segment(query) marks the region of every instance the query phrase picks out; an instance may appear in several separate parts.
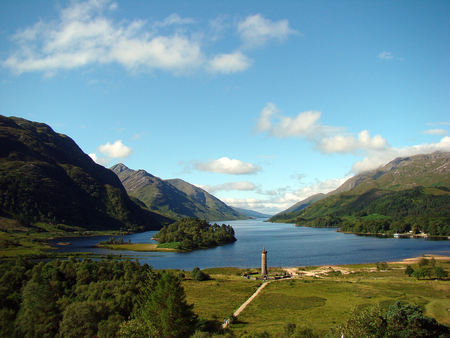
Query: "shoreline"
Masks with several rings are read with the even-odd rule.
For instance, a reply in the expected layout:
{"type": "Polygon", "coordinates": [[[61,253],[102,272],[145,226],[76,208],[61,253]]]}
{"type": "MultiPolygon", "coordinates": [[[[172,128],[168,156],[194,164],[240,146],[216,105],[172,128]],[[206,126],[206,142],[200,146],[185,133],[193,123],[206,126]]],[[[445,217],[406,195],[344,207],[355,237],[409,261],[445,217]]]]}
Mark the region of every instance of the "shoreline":
{"type": "MultiPolygon", "coordinates": [[[[349,266],[360,265],[366,265],[380,263],[375,261],[373,262],[352,263],[338,264],[329,264],[315,265],[311,265],[301,266],[303,265],[295,266],[269,266],[268,269],[281,269],[283,270],[305,268],[304,269],[336,268],[349,266]]],[[[445,262],[450,261],[450,252],[448,256],[440,254],[425,254],[421,256],[412,257],[406,258],[400,261],[396,260],[392,261],[386,261],[387,264],[403,264],[401,265],[415,264],[419,262],[423,258],[429,259],[433,258],[437,261],[445,262]]],[[[233,268],[241,270],[255,269],[259,270],[261,267],[244,267],[224,266],[219,267],[206,267],[201,269],[212,269],[233,268]]]]}

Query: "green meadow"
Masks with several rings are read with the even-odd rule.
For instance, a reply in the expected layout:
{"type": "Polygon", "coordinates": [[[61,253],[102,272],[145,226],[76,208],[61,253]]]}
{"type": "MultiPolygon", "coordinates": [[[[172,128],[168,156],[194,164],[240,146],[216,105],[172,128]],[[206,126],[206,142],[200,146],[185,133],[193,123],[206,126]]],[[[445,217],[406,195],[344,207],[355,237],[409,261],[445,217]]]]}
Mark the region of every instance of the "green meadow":
{"type": "MultiPolygon", "coordinates": [[[[266,332],[272,336],[282,336],[286,324],[290,323],[310,328],[319,335],[324,335],[332,328],[346,321],[354,309],[376,304],[387,307],[397,301],[412,303],[421,306],[425,311],[425,315],[433,317],[442,324],[450,325],[450,280],[420,280],[404,275],[406,265],[396,264],[389,264],[389,269],[384,271],[376,271],[376,264],[354,265],[343,266],[352,273],[344,275],[333,273],[320,278],[314,277],[303,277],[271,282],[240,315],[237,321],[230,326],[230,330],[238,336],[266,332]]],[[[256,289],[261,282],[248,280],[238,276],[243,270],[230,268],[207,270],[213,279],[205,282],[195,282],[187,279],[184,283],[188,301],[194,304],[194,310],[203,319],[222,321],[230,316],[256,289]]],[[[449,271],[450,262],[437,263],[449,271]]]]}

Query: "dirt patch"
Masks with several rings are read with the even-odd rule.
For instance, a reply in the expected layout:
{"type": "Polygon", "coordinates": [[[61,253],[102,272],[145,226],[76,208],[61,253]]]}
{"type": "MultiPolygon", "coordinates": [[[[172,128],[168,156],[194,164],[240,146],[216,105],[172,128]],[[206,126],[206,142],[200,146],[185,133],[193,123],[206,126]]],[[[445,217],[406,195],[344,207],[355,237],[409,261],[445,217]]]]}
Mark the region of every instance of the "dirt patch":
{"type": "Polygon", "coordinates": [[[424,258],[429,259],[433,258],[437,261],[450,261],[450,256],[434,255],[423,255],[425,256],[421,256],[412,258],[408,258],[401,261],[391,262],[388,263],[391,264],[417,264],[420,260],[424,258]]]}
{"type": "Polygon", "coordinates": [[[346,275],[352,273],[353,271],[347,268],[346,268],[339,266],[331,265],[333,266],[321,266],[314,270],[304,271],[300,270],[297,268],[284,268],[285,271],[292,276],[294,276],[319,277],[317,278],[323,277],[327,275],[340,272],[341,274],[346,275]]]}

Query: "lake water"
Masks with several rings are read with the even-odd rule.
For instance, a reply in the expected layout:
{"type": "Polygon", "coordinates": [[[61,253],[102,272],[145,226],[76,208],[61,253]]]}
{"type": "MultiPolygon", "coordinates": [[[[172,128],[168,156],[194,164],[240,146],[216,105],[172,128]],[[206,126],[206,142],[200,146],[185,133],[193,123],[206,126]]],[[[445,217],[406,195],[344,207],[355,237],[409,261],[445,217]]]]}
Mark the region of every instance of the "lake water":
{"type": "MultiPolygon", "coordinates": [[[[336,229],[322,228],[296,227],[292,224],[267,223],[262,220],[241,220],[235,221],[218,222],[232,225],[237,239],[235,243],[204,250],[200,250],[184,253],[164,252],[151,252],[147,253],[104,249],[94,247],[97,243],[111,236],[103,236],[59,239],[52,241],[52,245],[62,241],[71,243],[71,245],[57,247],[59,252],[88,252],[100,254],[119,254],[136,258],[142,263],[147,263],[157,269],[171,268],[190,270],[197,266],[202,269],[209,267],[258,267],[261,262],[261,252],[264,246],[268,252],[268,266],[289,266],[326,265],[359,263],[400,260],[406,258],[419,256],[423,254],[435,254],[450,255],[450,242],[445,240],[439,241],[420,239],[403,239],[368,237],[336,232],[336,229]]],[[[150,231],[141,233],[123,236],[126,242],[129,238],[132,243],[155,243],[150,239],[157,231],[150,231]]]]}

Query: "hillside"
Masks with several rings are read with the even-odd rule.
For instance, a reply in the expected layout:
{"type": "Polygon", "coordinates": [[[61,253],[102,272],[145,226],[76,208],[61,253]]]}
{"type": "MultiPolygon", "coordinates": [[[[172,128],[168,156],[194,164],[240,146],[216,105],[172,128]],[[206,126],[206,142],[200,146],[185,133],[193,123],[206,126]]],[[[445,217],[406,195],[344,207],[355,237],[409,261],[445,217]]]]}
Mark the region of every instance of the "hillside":
{"type": "Polygon", "coordinates": [[[205,191],[180,179],[163,180],[150,174],[144,170],[133,170],[120,163],[110,168],[119,178],[130,196],[136,197],[144,203],[149,209],[174,218],[195,217],[210,220],[228,220],[245,218],[226,204],[205,191]]]}
{"type": "Polygon", "coordinates": [[[381,168],[355,176],[347,181],[340,187],[327,195],[327,197],[314,203],[302,210],[281,213],[270,219],[276,222],[292,222],[301,225],[333,227],[339,227],[344,231],[368,233],[380,233],[416,231],[422,231],[435,235],[450,235],[450,211],[448,207],[450,203],[450,154],[446,152],[437,152],[432,154],[428,154],[396,159],[381,168]]]}
{"type": "Polygon", "coordinates": [[[125,228],[134,230],[157,229],[171,220],[163,216],[144,210],[130,199],[117,176],[110,171],[92,161],[90,157],[83,152],[72,139],[65,135],[54,132],[48,125],[19,118],[0,116],[0,217],[18,220],[22,226],[30,227],[37,222],[75,226],[88,230],[111,230],[125,228]]]}

